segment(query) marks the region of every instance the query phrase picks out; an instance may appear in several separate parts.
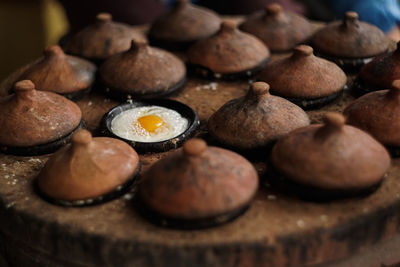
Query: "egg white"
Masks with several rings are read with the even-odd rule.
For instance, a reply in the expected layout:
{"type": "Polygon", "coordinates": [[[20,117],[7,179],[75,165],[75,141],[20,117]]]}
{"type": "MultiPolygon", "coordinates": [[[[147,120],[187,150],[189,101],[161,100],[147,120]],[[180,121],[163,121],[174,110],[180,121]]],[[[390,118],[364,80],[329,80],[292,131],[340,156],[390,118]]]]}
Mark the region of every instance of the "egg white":
{"type": "Polygon", "coordinates": [[[163,141],[173,138],[183,133],[189,126],[189,121],[174,110],[158,106],[143,106],[124,111],[116,116],[111,123],[111,131],[118,136],[128,140],[140,142],[149,142],[147,143],[163,141]],[[164,121],[164,125],[157,129],[152,133],[147,132],[144,128],[142,128],[137,120],[139,118],[148,115],[155,115],[160,117],[164,121]]]}

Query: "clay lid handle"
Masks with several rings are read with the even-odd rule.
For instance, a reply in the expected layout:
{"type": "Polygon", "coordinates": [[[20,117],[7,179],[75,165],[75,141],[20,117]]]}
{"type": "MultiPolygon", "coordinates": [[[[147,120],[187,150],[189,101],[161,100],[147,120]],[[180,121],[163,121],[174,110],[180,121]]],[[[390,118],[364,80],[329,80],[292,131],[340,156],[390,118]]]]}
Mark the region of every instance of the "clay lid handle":
{"type": "Polygon", "coordinates": [[[237,23],[231,20],[226,20],[222,22],[220,28],[220,32],[231,32],[235,31],[237,27],[237,23]]]}
{"type": "Polygon", "coordinates": [[[342,130],[345,124],[346,120],[344,116],[342,114],[334,112],[327,112],[324,117],[323,122],[324,120],[324,124],[316,133],[316,137],[319,138],[323,138],[340,131],[342,130]]]}
{"type": "Polygon", "coordinates": [[[249,92],[248,90],[247,98],[253,99],[254,98],[258,100],[263,96],[268,96],[269,94],[270,86],[268,83],[262,82],[254,82],[250,87],[249,92]]]}
{"type": "Polygon", "coordinates": [[[144,48],[148,46],[148,42],[145,40],[137,40],[133,39],[131,42],[130,52],[131,51],[139,51],[139,50],[144,48]]]}
{"type": "Polygon", "coordinates": [[[313,48],[311,46],[305,45],[297,45],[293,50],[292,58],[301,58],[308,57],[313,55],[313,48]]]}
{"type": "Polygon", "coordinates": [[[343,22],[343,26],[347,27],[356,26],[358,27],[359,17],[357,13],[353,11],[349,11],[345,13],[345,16],[343,22]]]}
{"type": "Polygon", "coordinates": [[[65,53],[63,51],[60,46],[56,45],[52,45],[45,48],[43,53],[45,57],[45,58],[60,57],[65,57],[65,53]]]}
{"type": "Polygon", "coordinates": [[[277,3],[273,3],[268,5],[265,7],[265,18],[272,17],[277,17],[281,15],[283,10],[281,5],[277,3]]]}
{"type": "Polygon", "coordinates": [[[400,80],[394,80],[392,83],[391,87],[387,95],[391,99],[398,99],[400,96],[400,80]]]}
{"type": "Polygon", "coordinates": [[[33,82],[29,80],[23,80],[16,83],[15,83],[14,87],[14,91],[18,99],[19,98],[27,99],[31,96],[35,94],[36,90],[35,91],[35,86],[33,82]]]}
{"type": "Polygon", "coordinates": [[[96,19],[97,23],[102,24],[112,21],[112,15],[109,13],[104,12],[102,13],[97,14],[96,19]]]}
{"type": "Polygon", "coordinates": [[[71,140],[73,147],[85,147],[89,145],[92,141],[92,136],[90,132],[84,129],[80,129],[82,130],[78,130],[72,137],[71,140]]]}
{"type": "Polygon", "coordinates": [[[195,138],[194,138],[185,142],[183,146],[183,151],[185,155],[193,157],[197,157],[203,154],[203,152],[207,149],[207,145],[205,141],[201,139],[195,138]]]}

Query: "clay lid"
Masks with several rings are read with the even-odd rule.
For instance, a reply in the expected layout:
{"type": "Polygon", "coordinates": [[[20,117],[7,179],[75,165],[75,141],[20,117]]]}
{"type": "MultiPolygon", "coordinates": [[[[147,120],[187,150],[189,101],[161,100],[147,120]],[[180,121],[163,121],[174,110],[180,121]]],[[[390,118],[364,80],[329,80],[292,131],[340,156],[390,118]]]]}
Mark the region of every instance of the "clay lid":
{"type": "Polygon", "coordinates": [[[6,146],[24,147],[48,143],[63,137],[72,132],[79,125],[82,118],[82,114],[80,108],[73,102],[55,93],[35,90],[35,86],[30,80],[23,80],[15,84],[14,89],[14,94],[5,97],[0,100],[0,128],[4,130],[0,132],[0,144],[6,146]]]}
{"type": "Polygon", "coordinates": [[[186,73],[186,68],[183,62],[176,56],[164,50],[149,46],[145,41],[132,41],[131,47],[128,51],[120,53],[111,57],[102,64],[99,70],[101,80],[104,86],[117,91],[124,92],[128,94],[137,95],[159,94],[168,92],[176,85],[185,79],[186,73]]]}
{"type": "Polygon", "coordinates": [[[375,57],[372,61],[362,67],[360,71],[359,76],[363,81],[370,85],[385,89],[390,88],[394,80],[400,79],[400,42],[398,42],[396,50],[392,52],[375,57]]]}
{"type": "Polygon", "coordinates": [[[343,21],[336,21],[329,24],[316,32],[312,38],[312,45],[317,51],[328,55],[347,58],[363,58],[375,56],[383,53],[388,50],[389,43],[383,32],[375,26],[358,20],[358,14],[355,12],[347,12],[343,21]]]}
{"type": "Polygon", "coordinates": [[[352,126],[345,125],[345,119],[341,114],[335,113],[327,113],[324,120],[324,124],[318,124],[312,125],[296,130],[279,140],[272,150],[271,159],[273,165],[277,171],[289,179],[303,185],[311,186],[317,188],[333,190],[353,190],[370,187],[379,183],[390,166],[390,158],[388,153],[384,147],[368,134],[352,126]]]}
{"type": "Polygon", "coordinates": [[[20,76],[19,80],[24,80],[22,79],[31,80],[35,85],[37,90],[50,91],[62,94],[66,94],[88,89],[93,83],[95,79],[96,66],[88,61],[72,56],[65,55],[61,48],[56,45],[47,47],[44,51],[44,57],[32,65],[20,76]]]}
{"type": "Polygon", "coordinates": [[[313,30],[311,25],[306,18],[291,12],[283,10],[279,4],[274,3],[267,6],[266,7],[264,12],[258,12],[248,18],[240,25],[240,29],[254,35],[262,40],[268,47],[271,51],[278,52],[288,51],[293,48],[298,44],[307,41],[313,33],[313,30]]]}
{"type": "Polygon", "coordinates": [[[149,33],[150,38],[172,42],[193,42],[211,35],[217,32],[220,26],[221,21],[217,14],[214,11],[192,4],[187,0],[179,0],[174,8],[156,20],[150,28],[149,33]]]}
{"type": "Polygon", "coordinates": [[[129,25],[112,21],[112,16],[108,13],[99,13],[96,18],[96,22],[94,24],[90,25],[83,29],[74,36],[71,39],[65,46],[65,52],[93,60],[103,60],[117,53],[128,50],[132,39],[139,40],[146,40],[145,36],[140,32],[129,25]]]}
{"type": "Polygon", "coordinates": [[[37,180],[40,191],[52,199],[70,201],[85,200],[98,197],[113,191],[127,182],[136,174],[139,166],[139,158],[136,152],[128,144],[116,139],[104,137],[92,138],[91,134],[86,130],[80,130],[73,135],[71,143],[55,153],[46,163],[39,175],[37,180]]]}
{"type": "Polygon", "coordinates": [[[139,190],[139,195],[144,204],[153,211],[169,218],[188,220],[208,218],[235,211],[248,205],[256,193],[258,185],[258,175],[251,163],[241,156],[231,151],[215,147],[208,147],[204,141],[199,139],[191,139],[184,144],[182,149],[158,161],[144,174],[139,190]]]}
{"type": "Polygon", "coordinates": [[[369,93],[357,99],[345,109],[344,113],[348,118],[348,123],[368,132],[372,135],[379,141],[385,145],[400,147],[400,122],[398,118],[400,117],[400,80],[395,80],[389,90],[381,90],[369,93]]]}
{"type": "Polygon", "coordinates": [[[283,136],[293,130],[310,124],[307,114],[301,108],[281,97],[271,95],[269,92],[269,84],[262,82],[256,82],[251,85],[246,96],[232,100],[228,102],[212,115],[208,122],[208,129],[211,135],[217,138],[220,142],[230,146],[242,149],[251,149],[263,147],[283,136]]]}
{"type": "Polygon", "coordinates": [[[305,45],[299,45],[294,50],[291,56],[269,63],[259,75],[259,79],[268,83],[271,87],[271,93],[284,97],[292,98],[311,99],[324,97],[341,91],[347,82],[347,78],[345,74],[336,64],[321,58],[314,56],[312,47],[305,45]]]}
{"type": "Polygon", "coordinates": [[[245,33],[237,29],[236,23],[229,21],[224,21],[221,26],[220,30],[214,35],[206,39],[201,40],[195,43],[188,51],[188,59],[190,64],[202,66],[216,73],[224,74],[235,73],[253,69],[264,63],[269,58],[270,54],[268,48],[257,38],[247,33],[245,33]]]}

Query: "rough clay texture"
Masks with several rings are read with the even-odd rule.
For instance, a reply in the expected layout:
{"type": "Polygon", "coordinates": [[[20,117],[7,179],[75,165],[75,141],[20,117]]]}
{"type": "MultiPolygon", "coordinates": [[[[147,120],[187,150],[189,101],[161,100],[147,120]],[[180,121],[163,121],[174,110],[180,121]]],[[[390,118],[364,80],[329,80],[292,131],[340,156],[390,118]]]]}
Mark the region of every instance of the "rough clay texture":
{"type": "Polygon", "coordinates": [[[99,72],[100,78],[103,85],[111,89],[126,93],[142,95],[163,92],[174,86],[184,79],[186,75],[186,69],[184,63],[176,56],[164,50],[149,46],[145,43],[137,43],[133,42],[130,50],[113,56],[101,65],[99,72]]]}
{"type": "Polygon", "coordinates": [[[51,92],[38,91],[33,89],[26,91],[18,91],[12,95],[1,98],[0,103],[0,127],[3,131],[0,131],[0,144],[7,146],[31,146],[48,143],[61,138],[73,131],[79,124],[82,117],[82,113],[78,106],[73,102],[61,96],[51,92]]]}
{"type": "Polygon", "coordinates": [[[46,195],[54,199],[70,201],[77,200],[83,200],[101,196],[105,194],[109,193],[125,183],[134,175],[138,167],[139,162],[139,158],[136,152],[126,143],[116,139],[103,137],[98,137],[91,140],[86,143],[79,143],[75,140],[77,136],[82,134],[85,130],[76,132],[72,139],[72,143],[64,147],[55,153],[53,157],[48,161],[38,176],[38,185],[40,190],[46,195]]]}
{"type": "Polygon", "coordinates": [[[370,187],[380,182],[383,178],[390,165],[391,161],[390,157],[385,148],[368,134],[352,126],[347,125],[337,126],[326,124],[316,124],[299,129],[280,139],[274,147],[271,154],[271,161],[275,168],[289,179],[301,184],[318,188],[330,190],[355,190],[370,187]]]}
{"type": "Polygon", "coordinates": [[[393,88],[390,90],[382,90],[370,93],[359,98],[345,109],[344,113],[348,119],[348,123],[368,132],[384,145],[397,147],[400,146],[400,138],[399,134],[400,128],[400,123],[398,119],[400,115],[400,92],[398,88],[393,88]]]}
{"type": "Polygon", "coordinates": [[[132,40],[138,40],[136,41],[146,40],[146,38],[143,34],[133,27],[126,24],[111,21],[111,17],[102,19],[104,18],[98,17],[95,23],[85,28],[74,36],[71,39],[66,45],[65,50],[67,53],[94,60],[103,60],[117,53],[128,50],[132,40]]]}
{"type": "Polygon", "coordinates": [[[184,151],[185,147],[183,149],[159,161],[148,171],[144,174],[139,189],[140,196],[149,208],[169,218],[186,219],[195,219],[208,218],[220,215],[237,210],[249,204],[256,192],[258,187],[258,175],[251,163],[241,156],[233,152],[215,147],[209,147],[199,155],[189,155],[184,151]]]}
{"type": "Polygon", "coordinates": [[[73,56],[65,55],[59,46],[52,46],[45,49],[44,53],[44,57],[40,58],[37,62],[30,66],[28,68],[16,81],[21,80],[30,80],[34,83],[37,90],[50,91],[63,94],[75,92],[89,88],[93,83],[95,79],[96,66],[92,63],[86,60],[73,56]]]}
{"type": "Polygon", "coordinates": [[[291,12],[282,10],[279,10],[275,13],[270,12],[267,7],[264,12],[259,12],[251,16],[238,27],[243,31],[254,35],[263,41],[272,52],[281,52],[288,51],[297,45],[306,42],[310,38],[313,33],[313,28],[306,18],[291,12]]]}
{"type": "Polygon", "coordinates": [[[271,85],[271,93],[284,97],[288,97],[304,99],[313,99],[328,96],[341,91],[346,84],[347,78],[344,72],[335,64],[327,60],[314,56],[311,47],[302,45],[297,47],[294,51],[292,55],[268,64],[260,74],[259,79],[271,85]]]}
{"type": "Polygon", "coordinates": [[[253,149],[265,147],[288,133],[292,130],[308,125],[310,122],[306,113],[298,106],[280,97],[271,95],[267,90],[261,94],[256,94],[251,86],[246,96],[229,101],[216,112],[212,116],[208,122],[208,132],[220,142],[229,146],[241,149],[253,149]]]}
{"type": "Polygon", "coordinates": [[[257,38],[249,34],[242,32],[236,28],[235,24],[225,22],[221,24],[221,28],[218,33],[208,38],[196,42],[188,51],[188,62],[194,65],[198,65],[209,69],[215,73],[224,74],[229,74],[236,73],[252,69],[257,67],[268,59],[270,55],[268,48],[257,38]]]}
{"type": "Polygon", "coordinates": [[[389,47],[389,41],[381,30],[375,26],[358,20],[346,19],[343,21],[336,21],[327,25],[314,34],[311,41],[312,45],[316,51],[332,56],[348,58],[365,58],[375,56],[384,53],[389,47]]]}
{"type": "Polygon", "coordinates": [[[174,42],[191,42],[211,36],[218,31],[221,21],[217,14],[213,11],[205,8],[194,5],[187,1],[181,1],[177,6],[167,13],[156,20],[149,30],[149,36],[156,39],[174,42]]]}

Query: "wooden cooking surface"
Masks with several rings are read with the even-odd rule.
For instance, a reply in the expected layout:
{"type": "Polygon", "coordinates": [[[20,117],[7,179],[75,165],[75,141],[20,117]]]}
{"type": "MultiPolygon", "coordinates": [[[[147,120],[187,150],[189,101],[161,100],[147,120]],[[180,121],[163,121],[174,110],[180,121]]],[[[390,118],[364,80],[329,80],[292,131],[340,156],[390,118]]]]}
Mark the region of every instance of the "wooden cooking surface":
{"type": "MultiPolygon", "coordinates": [[[[166,266],[172,262],[177,266],[184,266],[183,262],[191,262],[192,266],[288,266],[300,264],[313,264],[350,255],[362,248],[393,235],[400,226],[400,218],[398,210],[400,203],[400,161],[395,159],[389,172],[381,187],[369,197],[348,199],[325,203],[308,202],[274,192],[273,188],[261,186],[256,198],[247,212],[236,220],[228,224],[204,230],[188,231],[171,230],[152,225],[140,216],[132,205],[134,190],[119,199],[100,205],[81,208],[67,208],[50,204],[41,199],[34,191],[32,182],[49,156],[31,157],[20,157],[0,155],[0,178],[1,232],[10,243],[30,257],[39,258],[55,257],[54,261],[67,263],[71,266],[82,266],[109,265],[127,266],[127,262],[134,263],[138,266],[166,266]]],[[[197,111],[201,120],[200,136],[205,132],[205,123],[210,115],[228,100],[244,95],[248,88],[248,82],[229,82],[201,80],[192,77],[178,94],[171,97],[189,105],[197,111]]],[[[82,110],[89,129],[96,134],[102,115],[118,103],[97,93],[92,93],[78,102],[82,110]]],[[[347,91],[340,99],[320,110],[308,112],[313,122],[318,122],[327,110],[341,111],[353,99],[347,91]]],[[[169,153],[141,155],[144,172],[154,162],[169,153]]],[[[262,162],[255,162],[256,167],[260,173],[262,182],[266,164],[262,162]]]]}
{"type": "MultiPolygon", "coordinates": [[[[29,157],[17,157],[0,154],[0,251],[10,266],[54,266],[285,266],[312,265],[349,256],[380,241],[394,236],[400,228],[400,159],[395,159],[381,187],[374,193],[366,197],[341,200],[325,203],[308,202],[276,192],[271,187],[262,184],[250,208],[245,214],[234,221],[224,225],[203,230],[185,231],[167,229],[153,225],[141,217],[133,206],[135,188],[125,195],[113,201],[95,206],[80,208],[71,208],[52,205],[41,199],[34,191],[33,181],[49,156],[29,157]]],[[[229,100],[244,95],[248,88],[248,81],[233,82],[211,81],[190,77],[183,89],[170,97],[187,104],[197,111],[201,121],[199,136],[207,138],[205,123],[212,113],[229,100]]],[[[96,134],[102,115],[119,103],[93,92],[77,103],[82,110],[89,130],[96,134]]],[[[322,109],[308,112],[313,122],[319,122],[326,111],[341,111],[354,99],[347,91],[342,97],[322,109]]],[[[171,152],[140,156],[144,172],[154,162],[171,152]]],[[[260,174],[260,180],[263,184],[266,167],[263,161],[253,162],[260,174]]],[[[0,85],[0,95],[6,94],[5,87],[12,77],[0,85]]],[[[284,56],[273,55],[274,59],[284,56]]]]}

